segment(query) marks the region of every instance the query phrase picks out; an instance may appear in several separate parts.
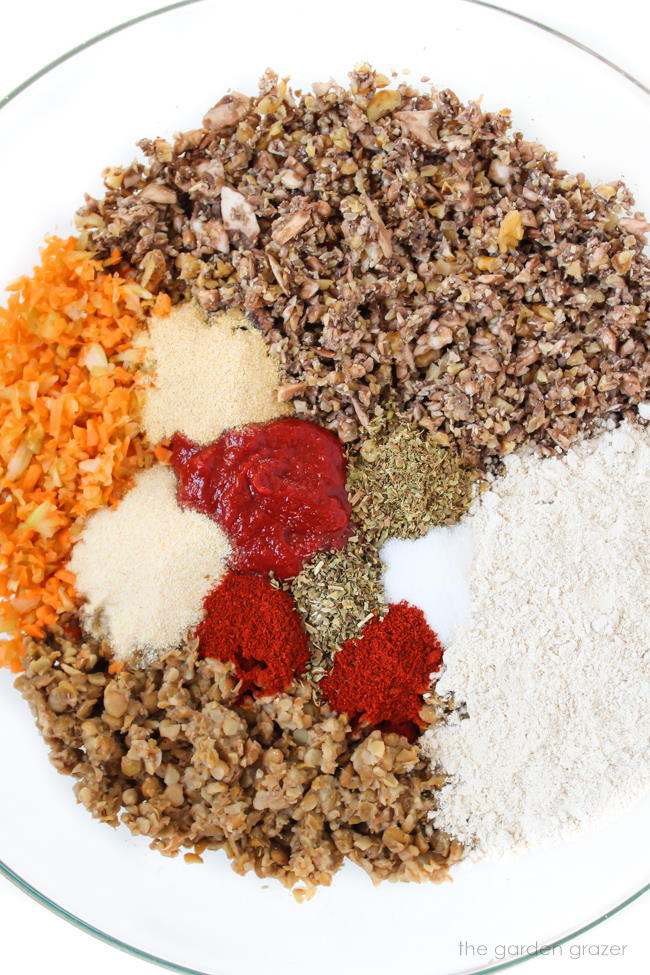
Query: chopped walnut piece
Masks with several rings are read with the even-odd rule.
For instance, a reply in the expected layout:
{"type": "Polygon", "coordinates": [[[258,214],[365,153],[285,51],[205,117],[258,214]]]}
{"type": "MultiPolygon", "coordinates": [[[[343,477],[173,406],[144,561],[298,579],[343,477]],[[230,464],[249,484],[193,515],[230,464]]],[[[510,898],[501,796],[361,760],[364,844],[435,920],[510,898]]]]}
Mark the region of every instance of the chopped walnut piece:
{"type": "Polygon", "coordinates": [[[402,103],[402,96],[400,92],[395,90],[381,89],[383,90],[376,91],[368,103],[366,111],[369,121],[374,122],[386,115],[394,111],[402,103]]]}
{"type": "Polygon", "coordinates": [[[381,217],[377,205],[368,197],[364,194],[364,200],[366,208],[377,228],[378,234],[378,240],[383,254],[385,258],[390,258],[393,252],[392,241],[392,237],[390,231],[388,230],[381,217]]]}
{"type": "Polygon", "coordinates": [[[510,166],[497,159],[493,159],[488,170],[488,175],[492,181],[502,186],[506,186],[510,181],[512,173],[510,166]]]}
{"type": "Polygon", "coordinates": [[[125,172],[122,167],[116,167],[108,167],[102,172],[102,176],[104,183],[108,189],[118,189],[122,184],[125,172]]]}
{"type": "Polygon", "coordinates": [[[432,149],[436,149],[440,145],[435,127],[435,122],[438,121],[436,114],[432,109],[427,110],[413,111],[402,111],[395,116],[405,127],[410,135],[414,137],[417,141],[432,149]]]}
{"type": "Polygon", "coordinates": [[[307,384],[304,382],[299,382],[297,383],[287,384],[281,385],[278,389],[277,395],[278,401],[282,403],[291,401],[291,400],[300,395],[307,389],[307,384]]]}
{"type": "Polygon", "coordinates": [[[272,237],[275,242],[281,245],[286,243],[303,231],[310,221],[311,217],[311,212],[310,208],[306,208],[293,212],[289,216],[280,218],[274,225],[272,232],[272,237]]]}
{"type": "Polygon", "coordinates": [[[203,124],[206,129],[217,132],[227,128],[236,126],[249,113],[250,98],[242,94],[235,92],[225,96],[210,109],[203,118],[203,124]]]}
{"type": "Polygon", "coordinates": [[[499,227],[497,239],[500,253],[505,253],[511,248],[517,247],[524,235],[524,231],[521,214],[516,210],[510,210],[504,216],[499,227]]]}
{"type": "Polygon", "coordinates": [[[144,257],[140,266],[142,273],[140,282],[143,287],[154,293],[158,291],[161,284],[167,274],[167,267],[165,257],[163,253],[159,248],[148,252],[144,257]]]}
{"type": "Polygon", "coordinates": [[[623,218],[619,220],[619,227],[624,231],[638,237],[644,237],[650,230],[650,222],[644,219],[634,218],[623,218]]]}
{"type": "Polygon", "coordinates": [[[259,234],[259,225],[253,208],[243,195],[224,185],[221,189],[221,207],[223,223],[226,230],[240,233],[248,245],[254,244],[259,234]]]}
{"type": "Polygon", "coordinates": [[[174,189],[161,183],[154,182],[147,185],[142,191],[139,199],[161,204],[173,204],[177,202],[177,194],[174,189]]]}

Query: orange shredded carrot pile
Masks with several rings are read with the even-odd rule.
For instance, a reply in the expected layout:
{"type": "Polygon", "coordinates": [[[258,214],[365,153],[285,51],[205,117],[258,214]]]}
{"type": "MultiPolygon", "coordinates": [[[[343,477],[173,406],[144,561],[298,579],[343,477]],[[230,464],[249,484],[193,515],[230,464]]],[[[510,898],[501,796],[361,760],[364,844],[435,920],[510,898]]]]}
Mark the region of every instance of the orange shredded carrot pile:
{"type": "Polygon", "coordinates": [[[136,470],[148,465],[154,456],[141,433],[137,418],[139,411],[138,367],[143,351],[133,349],[131,339],[148,309],[159,315],[169,312],[168,296],[154,297],[134,282],[106,270],[121,259],[118,251],[105,261],[94,260],[74,239],[50,238],[43,250],[41,264],[11,286],[7,309],[0,308],[0,664],[20,670],[23,635],[41,638],[60,613],[76,608],[75,577],[65,567],[74,541],[86,517],[95,509],[116,503],[136,470]]]}

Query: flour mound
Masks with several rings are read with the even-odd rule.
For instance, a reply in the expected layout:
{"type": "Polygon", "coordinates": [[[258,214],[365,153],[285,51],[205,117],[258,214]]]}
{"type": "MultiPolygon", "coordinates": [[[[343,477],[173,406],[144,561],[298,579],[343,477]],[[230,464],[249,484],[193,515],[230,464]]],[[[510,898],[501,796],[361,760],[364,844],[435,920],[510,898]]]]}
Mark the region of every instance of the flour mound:
{"type": "Polygon", "coordinates": [[[441,793],[434,824],[449,831],[480,855],[499,854],[517,847],[543,845],[616,815],[650,788],[650,565],[648,560],[650,464],[650,428],[626,424],[581,443],[563,456],[544,460],[535,455],[514,455],[506,461],[506,474],[475,502],[466,519],[473,533],[474,551],[470,572],[471,616],[459,628],[446,652],[437,692],[465,705],[452,723],[434,727],[421,739],[425,752],[452,777],[441,793]]]}

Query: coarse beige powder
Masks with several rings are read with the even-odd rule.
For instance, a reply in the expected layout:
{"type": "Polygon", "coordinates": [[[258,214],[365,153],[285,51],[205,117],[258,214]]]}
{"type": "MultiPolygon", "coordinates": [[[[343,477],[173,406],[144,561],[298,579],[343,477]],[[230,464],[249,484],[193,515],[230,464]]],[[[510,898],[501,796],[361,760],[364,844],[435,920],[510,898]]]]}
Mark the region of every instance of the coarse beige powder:
{"type": "Polygon", "coordinates": [[[68,567],[77,575],[77,590],[87,601],[83,611],[84,621],[94,635],[107,638],[117,659],[127,659],[137,654],[149,660],[180,643],[189,629],[201,620],[204,597],[223,577],[230,549],[226,536],[215,522],[196,512],[180,509],[176,499],[176,479],[172,470],[160,464],[138,475],[135,485],[115,509],[104,509],[90,517],[74,550],[68,567]]]}
{"type": "Polygon", "coordinates": [[[152,383],[146,389],[143,411],[143,427],[152,443],[157,443],[178,432],[203,445],[215,439],[226,429],[250,423],[267,421],[287,412],[289,408],[278,401],[279,366],[268,350],[261,335],[253,328],[241,312],[222,312],[207,319],[196,302],[187,302],[173,308],[168,316],[152,319],[148,330],[139,341],[150,349],[146,365],[152,372],[152,383]]]}
{"type": "Polygon", "coordinates": [[[448,722],[433,726],[421,739],[425,753],[451,777],[440,793],[433,824],[450,832],[477,855],[498,854],[524,847],[546,845],[618,815],[650,789],[648,750],[650,731],[650,566],[647,555],[650,532],[650,427],[625,424],[578,443],[564,455],[544,459],[524,451],[505,460],[505,474],[477,499],[465,521],[473,535],[473,552],[469,574],[472,609],[447,646],[437,692],[467,707],[448,722]]]}

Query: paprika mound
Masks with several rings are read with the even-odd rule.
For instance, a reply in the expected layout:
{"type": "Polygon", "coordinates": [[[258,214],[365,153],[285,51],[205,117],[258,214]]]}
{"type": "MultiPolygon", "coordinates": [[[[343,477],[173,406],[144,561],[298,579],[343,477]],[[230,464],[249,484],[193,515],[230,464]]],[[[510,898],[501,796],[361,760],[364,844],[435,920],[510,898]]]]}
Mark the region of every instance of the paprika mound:
{"type": "Polygon", "coordinates": [[[252,574],[231,572],[204,600],[205,617],[196,630],[201,656],[214,658],[235,664],[237,676],[241,682],[241,695],[251,692],[257,697],[270,696],[284,692],[298,675],[305,670],[309,658],[307,637],[290,594],[271,585],[267,578],[252,574]]]}
{"type": "Polygon", "coordinates": [[[374,617],[365,626],[360,636],[347,640],[335,658],[332,670],[319,684],[324,697],[336,711],[346,713],[355,725],[377,727],[384,731],[393,731],[414,740],[422,724],[420,713],[424,702],[422,696],[431,686],[430,675],[438,670],[442,661],[443,649],[434,633],[429,627],[421,610],[404,602],[391,605],[384,619],[374,617]]]}

